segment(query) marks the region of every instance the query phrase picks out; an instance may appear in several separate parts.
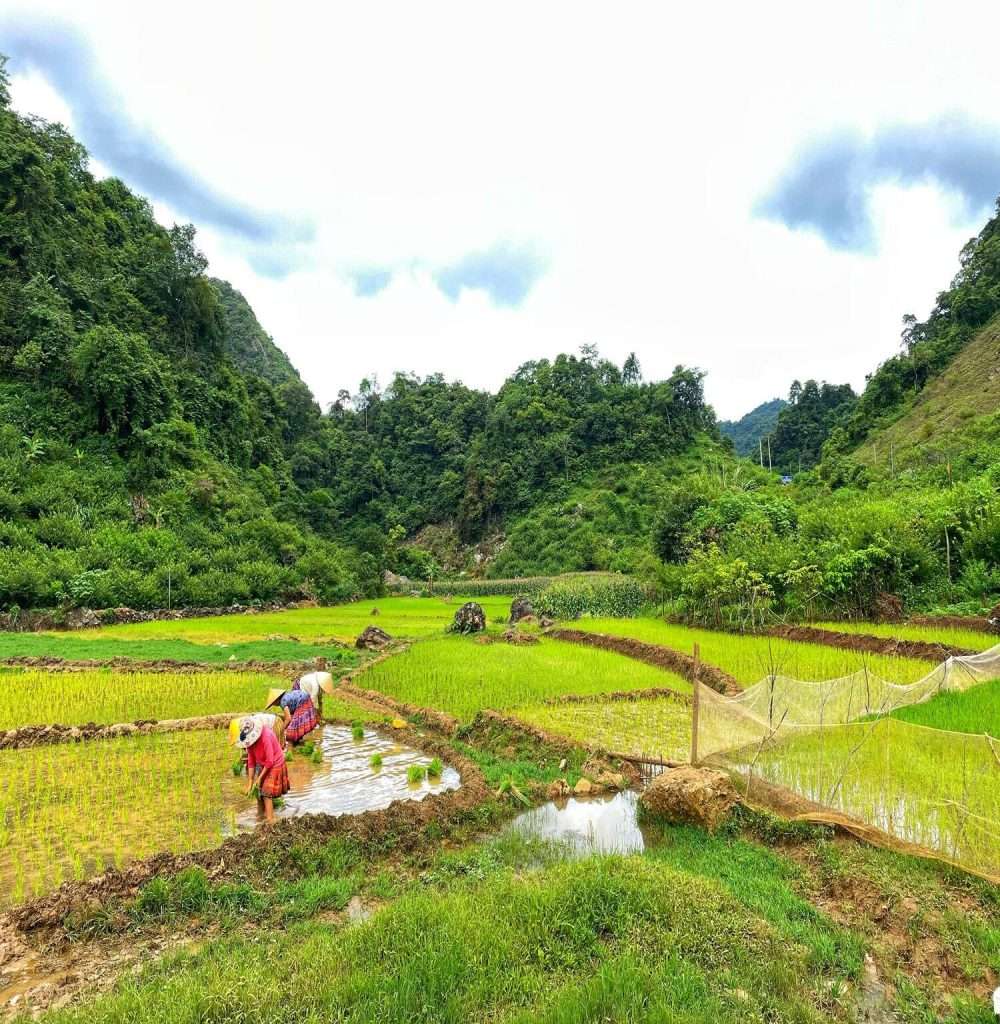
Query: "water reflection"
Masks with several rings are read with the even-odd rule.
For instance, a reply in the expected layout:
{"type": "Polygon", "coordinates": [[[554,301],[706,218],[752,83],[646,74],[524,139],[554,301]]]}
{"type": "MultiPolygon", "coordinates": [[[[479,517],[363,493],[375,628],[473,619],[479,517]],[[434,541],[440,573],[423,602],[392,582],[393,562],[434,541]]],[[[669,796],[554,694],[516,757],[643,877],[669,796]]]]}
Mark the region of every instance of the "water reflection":
{"type": "Polygon", "coordinates": [[[600,853],[626,853],[643,852],[647,842],[636,818],[638,795],[632,791],[624,791],[613,795],[582,798],[572,797],[566,800],[551,802],[528,811],[516,818],[510,827],[533,837],[564,842],[579,854],[600,853]]]}

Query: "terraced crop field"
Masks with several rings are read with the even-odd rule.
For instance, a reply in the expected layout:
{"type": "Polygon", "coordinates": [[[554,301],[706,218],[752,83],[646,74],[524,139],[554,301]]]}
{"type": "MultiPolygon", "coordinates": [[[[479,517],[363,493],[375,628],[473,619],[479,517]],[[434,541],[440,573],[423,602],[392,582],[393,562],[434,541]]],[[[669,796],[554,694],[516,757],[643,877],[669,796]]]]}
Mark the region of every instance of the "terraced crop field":
{"type": "Polygon", "coordinates": [[[772,673],[805,680],[824,680],[850,674],[866,666],[868,671],[896,683],[912,683],[926,675],[933,667],[930,662],[892,656],[863,654],[820,645],[783,640],[772,637],[723,633],[668,623],[654,618],[614,619],[583,619],[566,624],[578,630],[633,638],[645,642],[664,645],[690,655],[695,642],[700,645],[702,658],[733,675],[744,686],[752,685],[772,673]]]}
{"type": "Polygon", "coordinates": [[[411,704],[439,709],[467,721],[484,708],[504,710],[565,694],[590,694],[663,687],[690,694],[692,686],[683,678],[618,654],[591,649],[547,638],[531,646],[515,646],[500,642],[483,644],[466,637],[444,637],[416,643],[410,650],[370,668],[361,678],[361,684],[411,704]]]}

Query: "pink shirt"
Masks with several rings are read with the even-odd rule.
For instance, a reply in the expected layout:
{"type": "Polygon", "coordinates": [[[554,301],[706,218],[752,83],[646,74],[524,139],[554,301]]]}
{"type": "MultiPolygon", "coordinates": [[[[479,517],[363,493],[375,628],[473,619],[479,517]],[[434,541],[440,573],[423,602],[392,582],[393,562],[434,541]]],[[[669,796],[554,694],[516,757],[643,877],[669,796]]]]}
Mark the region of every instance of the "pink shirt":
{"type": "Polygon", "coordinates": [[[257,741],[247,748],[247,759],[248,774],[252,778],[256,767],[271,769],[281,766],[284,762],[284,754],[273,730],[265,726],[262,730],[261,735],[257,741]]]}

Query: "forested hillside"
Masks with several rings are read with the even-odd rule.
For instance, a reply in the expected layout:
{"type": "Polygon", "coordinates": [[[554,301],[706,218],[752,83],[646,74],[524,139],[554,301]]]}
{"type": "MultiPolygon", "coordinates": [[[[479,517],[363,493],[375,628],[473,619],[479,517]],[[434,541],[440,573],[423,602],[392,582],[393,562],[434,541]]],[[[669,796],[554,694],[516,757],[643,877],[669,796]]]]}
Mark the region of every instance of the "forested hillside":
{"type": "Polygon", "coordinates": [[[784,399],[776,398],[758,406],[736,421],[721,421],[719,425],[721,433],[732,440],[737,454],[752,457],[760,452],[759,441],[773,432],[778,416],[787,403],[784,399]]]}

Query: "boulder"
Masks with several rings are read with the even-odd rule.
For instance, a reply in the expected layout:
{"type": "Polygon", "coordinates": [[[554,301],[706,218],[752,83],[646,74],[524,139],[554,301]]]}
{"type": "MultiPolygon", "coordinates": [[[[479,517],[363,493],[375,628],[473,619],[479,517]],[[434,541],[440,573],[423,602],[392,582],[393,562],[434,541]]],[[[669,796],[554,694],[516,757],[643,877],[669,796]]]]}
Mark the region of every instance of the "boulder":
{"type": "Polygon", "coordinates": [[[571,790],[566,780],[561,778],[552,782],[547,789],[548,798],[552,800],[560,800],[565,799],[570,795],[571,790]]]}
{"type": "Polygon", "coordinates": [[[355,644],[356,648],[362,650],[380,651],[386,647],[391,641],[390,635],[378,627],[374,626],[368,626],[357,638],[355,644]]]}
{"type": "Polygon", "coordinates": [[[653,780],[639,799],[644,808],[653,815],[671,823],[692,823],[712,831],[724,820],[733,806],[739,802],[739,797],[729,777],[720,771],[687,765],[667,770],[653,780]]]}
{"type": "Polygon", "coordinates": [[[534,616],[534,610],[529,598],[522,596],[516,596],[511,604],[509,619],[509,624],[512,626],[523,619],[534,616]]]}
{"type": "Polygon", "coordinates": [[[603,787],[597,783],[585,777],[581,777],[573,788],[573,793],[578,796],[586,796],[599,794],[603,791],[603,787]]]}
{"type": "Polygon", "coordinates": [[[482,607],[478,603],[470,601],[462,605],[456,612],[452,623],[448,628],[451,633],[469,634],[481,632],[486,628],[486,617],[482,607]]]}

